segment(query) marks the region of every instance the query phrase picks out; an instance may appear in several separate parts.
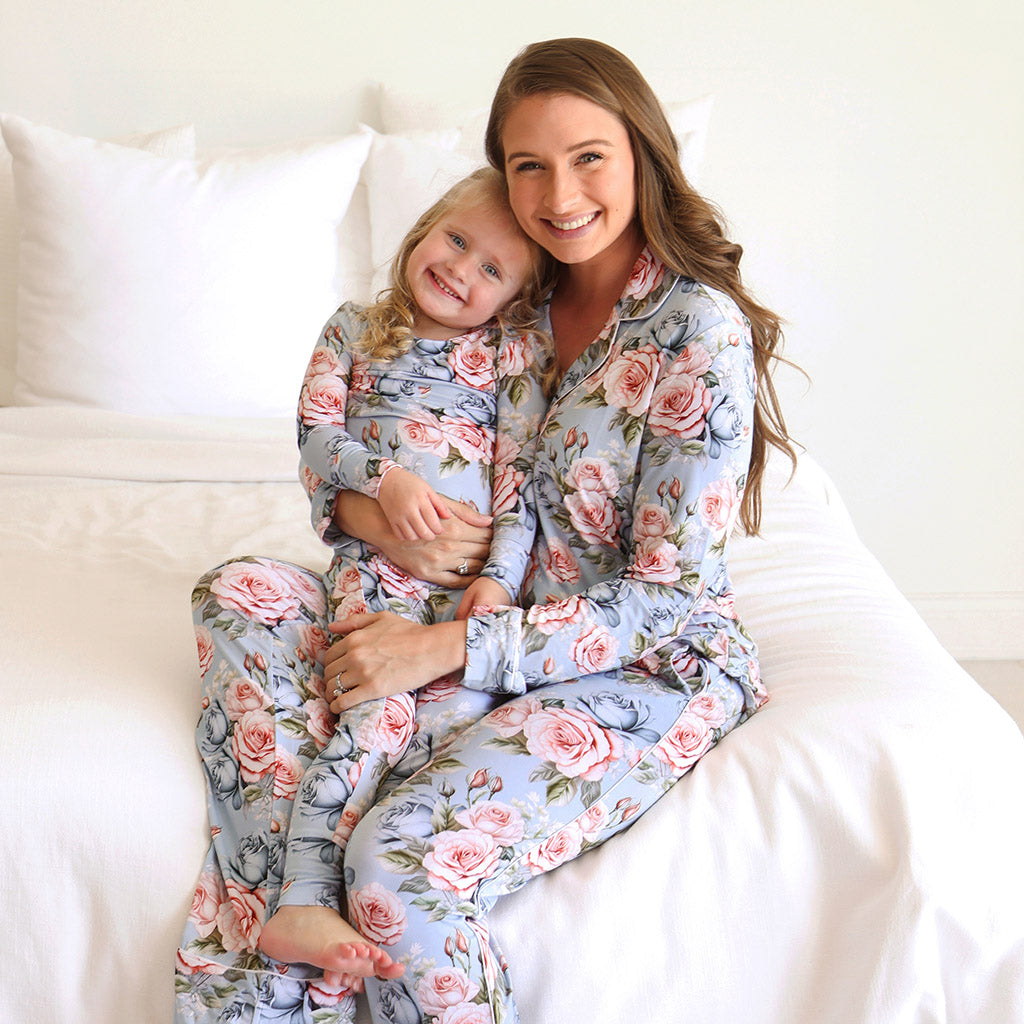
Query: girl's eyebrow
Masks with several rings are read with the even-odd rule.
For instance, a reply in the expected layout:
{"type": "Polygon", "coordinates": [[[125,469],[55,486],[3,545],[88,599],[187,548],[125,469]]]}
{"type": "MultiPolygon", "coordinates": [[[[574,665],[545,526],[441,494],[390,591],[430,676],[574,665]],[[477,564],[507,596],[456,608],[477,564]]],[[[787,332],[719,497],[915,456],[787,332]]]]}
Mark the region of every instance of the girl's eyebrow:
{"type": "MultiPolygon", "coordinates": [[[[613,148],[612,142],[606,139],[594,138],[577,143],[569,147],[566,152],[571,153],[593,146],[598,145],[613,148]]],[[[528,158],[535,158],[536,154],[526,151],[520,151],[509,154],[506,158],[507,163],[517,159],[528,158]]]]}

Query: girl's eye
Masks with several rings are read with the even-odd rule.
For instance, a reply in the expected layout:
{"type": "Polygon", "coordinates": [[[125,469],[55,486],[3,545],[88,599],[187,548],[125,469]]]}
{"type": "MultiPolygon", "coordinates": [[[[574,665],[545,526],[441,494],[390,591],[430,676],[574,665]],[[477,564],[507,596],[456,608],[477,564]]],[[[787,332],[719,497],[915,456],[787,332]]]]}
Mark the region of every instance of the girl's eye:
{"type": "Polygon", "coordinates": [[[500,274],[497,268],[492,265],[488,264],[484,265],[483,269],[485,273],[495,278],[500,280],[500,274]]]}
{"type": "Polygon", "coordinates": [[[449,237],[453,244],[460,249],[465,249],[465,242],[462,237],[454,233],[450,233],[449,237]]]}

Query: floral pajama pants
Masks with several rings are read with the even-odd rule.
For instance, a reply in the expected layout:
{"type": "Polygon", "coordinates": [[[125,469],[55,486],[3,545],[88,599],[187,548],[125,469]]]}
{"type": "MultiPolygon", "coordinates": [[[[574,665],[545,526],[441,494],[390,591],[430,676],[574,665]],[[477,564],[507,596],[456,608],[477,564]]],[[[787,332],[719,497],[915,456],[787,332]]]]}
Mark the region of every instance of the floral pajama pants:
{"type": "Polygon", "coordinates": [[[336,728],[327,706],[321,660],[328,640],[326,595],[319,575],[286,563],[259,558],[227,562],[199,580],[193,598],[204,691],[197,740],[206,776],[212,838],[178,955],[175,1018],[181,1022],[347,1024],[355,1018],[354,994],[327,985],[316,968],[272,962],[255,949],[261,927],[280,902],[345,907],[352,926],[407,967],[401,979],[366,982],[374,1024],[511,1024],[517,1020],[507,965],[485,919],[495,900],[627,828],[751,709],[740,684],[707,659],[689,659],[697,670],[685,680],[664,666],[597,674],[545,686],[513,699],[497,698],[438,681],[417,694],[413,732],[411,696],[367,703],[336,728]],[[304,788],[287,854],[286,842],[300,785],[304,788]]]}

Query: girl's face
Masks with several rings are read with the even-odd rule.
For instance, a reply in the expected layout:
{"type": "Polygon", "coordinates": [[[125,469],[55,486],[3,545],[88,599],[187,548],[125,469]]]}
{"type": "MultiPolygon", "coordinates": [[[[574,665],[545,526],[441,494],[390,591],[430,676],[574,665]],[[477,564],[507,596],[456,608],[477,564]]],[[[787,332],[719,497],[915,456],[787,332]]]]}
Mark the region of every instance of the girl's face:
{"type": "Polygon", "coordinates": [[[637,206],[634,154],[625,126],[612,114],[589,100],[563,93],[540,93],[522,99],[512,108],[503,126],[502,140],[511,205],[524,231],[563,264],[578,265],[601,259],[634,259],[641,236],[635,217],[637,206]]]}
{"type": "Polygon", "coordinates": [[[439,340],[446,340],[483,325],[508,304],[522,289],[532,265],[531,251],[509,212],[483,200],[470,205],[457,207],[439,220],[413,250],[407,264],[407,277],[415,304],[414,332],[419,336],[439,340]]]}

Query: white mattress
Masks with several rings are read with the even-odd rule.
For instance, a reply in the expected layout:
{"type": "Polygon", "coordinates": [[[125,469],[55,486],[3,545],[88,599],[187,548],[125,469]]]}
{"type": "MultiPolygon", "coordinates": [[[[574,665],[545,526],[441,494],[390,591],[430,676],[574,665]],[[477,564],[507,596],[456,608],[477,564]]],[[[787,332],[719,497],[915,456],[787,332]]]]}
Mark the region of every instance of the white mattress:
{"type": "MultiPolygon", "coordinates": [[[[503,901],[492,923],[511,962],[523,1024],[697,1021],[701,1024],[927,1024],[954,1020],[998,1024],[1024,1020],[1023,739],[1012,721],[946,654],[858,540],[832,483],[807,457],[787,489],[785,467],[770,468],[763,538],[736,538],[731,560],[741,615],[761,645],[762,673],[773,698],[629,832],[503,901]]],[[[5,813],[0,835],[0,894],[5,922],[0,945],[0,1023],[165,1024],[171,1020],[173,955],[205,848],[205,793],[192,741],[198,686],[189,607],[190,586],[201,573],[231,555],[266,554],[322,568],[327,555],[308,526],[291,421],[188,419],[149,420],[87,410],[0,408],[0,556],[4,631],[0,744],[5,813]]]]}

